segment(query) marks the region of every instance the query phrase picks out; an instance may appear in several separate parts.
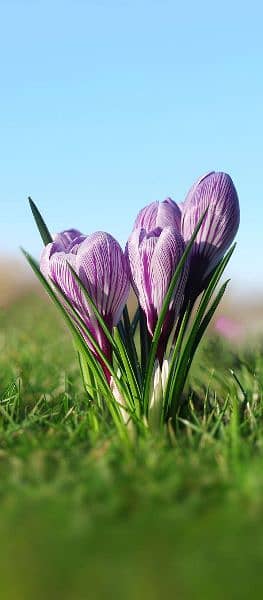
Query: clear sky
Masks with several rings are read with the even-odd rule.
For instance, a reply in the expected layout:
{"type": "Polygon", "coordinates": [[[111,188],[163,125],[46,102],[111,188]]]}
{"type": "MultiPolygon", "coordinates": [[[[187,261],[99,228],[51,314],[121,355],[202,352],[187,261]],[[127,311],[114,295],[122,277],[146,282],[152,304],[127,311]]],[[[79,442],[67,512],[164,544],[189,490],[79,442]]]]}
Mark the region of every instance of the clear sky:
{"type": "Polygon", "coordinates": [[[1,224],[0,251],[15,254],[21,244],[37,256],[41,246],[26,201],[29,193],[40,207],[52,232],[73,226],[87,233],[98,229],[109,231],[124,244],[139,208],[152,201],[170,196],[181,202],[192,183],[198,176],[210,170],[224,170],[231,174],[239,193],[241,209],[241,222],[237,248],[230,271],[235,284],[246,290],[263,286],[263,185],[263,7],[261,2],[222,1],[218,3],[168,0],[116,0],[28,1],[0,0],[0,192],[1,224]]]}

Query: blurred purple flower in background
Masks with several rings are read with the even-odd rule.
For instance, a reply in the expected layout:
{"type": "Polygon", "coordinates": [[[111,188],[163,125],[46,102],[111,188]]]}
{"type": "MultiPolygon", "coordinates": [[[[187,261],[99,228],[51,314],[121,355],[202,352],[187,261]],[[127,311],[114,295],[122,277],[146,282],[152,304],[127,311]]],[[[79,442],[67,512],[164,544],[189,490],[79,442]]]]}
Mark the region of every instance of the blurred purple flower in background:
{"type": "Polygon", "coordinates": [[[233,318],[224,315],[220,315],[216,320],[214,326],[214,330],[220,335],[229,341],[241,341],[244,335],[244,326],[233,318]]]}
{"type": "MultiPolygon", "coordinates": [[[[86,237],[75,230],[68,230],[56,235],[53,243],[48,244],[44,249],[41,256],[40,265],[41,270],[45,277],[51,279],[64,293],[85,324],[88,329],[96,340],[107,359],[111,362],[112,356],[111,346],[87,301],[82,290],[76,281],[67,263],[73,267],[95,304],[109,329],[111,330],[119,321],[130,290],[129,276],[126,258],[118,242],[109,234],[102,232],[96,232],[86,237]]],[[[95,356],[96,352],[91,343],[85,336],[83,329],[82,334],[95,356]]],[[[109,380],[110,376],[103,362],[98,357],[109,380]]]]}
{"type": "Polygon", "coordinates": [[[187,288],[187,294],[194,299],[206,286],[210,275],[231,244],[238,230],[240,216],[238,196],[232,180],[228,174],[220,172],[211,172],[198,180],[191,188],[182,206],[182,215],[181,230],[186,245],[190,239],[199,220],[207,208],[207,213],[195,240],[191,254],[189,276],[187,288]]]}

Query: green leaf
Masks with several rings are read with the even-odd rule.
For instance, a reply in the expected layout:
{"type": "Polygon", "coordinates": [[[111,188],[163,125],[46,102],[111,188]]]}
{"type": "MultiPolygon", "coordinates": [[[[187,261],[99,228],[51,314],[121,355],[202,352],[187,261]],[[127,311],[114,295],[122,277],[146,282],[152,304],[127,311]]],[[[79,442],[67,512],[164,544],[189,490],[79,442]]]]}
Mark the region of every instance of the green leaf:
{"type": "Polygon", "coordinates": [[[138,306],[136,310],[132,320],[131,323],[131,333],[133,338],[134,338],[136,331],[136,329],[140,319],[140,307],[138,306]]]}
{"type": "Polygon", "coordinates": [[[128,354],[133,368],[133,370],[136,375],[137,381],[139,386],[142,387],[142,375],[137,352],[136,347],[134,342],[134,338],[132,334],[130,318],[129,315],[127,305],[125,305],[123,313],[123,320],[125,331],[128,354]]]}
{"type": "Polygon", "coordinates": [[[225,292],[227,286],[230,280],[229,278],[223,285],[222,285],[212,304],[210,308],[203,319],[195,339],[193,350],[195,352],[213,316],[225,292]]]}
{"type": "Polygon", "coordinates": [[[122,361],[128,381],[129,385],[132,394],[132,398],[136,410],[136,414],[139,416],[141,413],[141,395],[140,390],[138,386],[137,380],[135,379],[133,370],[124,346],[118,329],[116,328],[115,332],[116,340],[122,360],[122,361]]]}
{"type": "MultiPolygon", "coordinates": [[[[176,411],[178,404],[185,382],[188,371],[199,342],[207,326],[204,322],[204,331],[200,330],[199,329],[206,311],[207,311],[209,303],[219,280],[231,257],[235,247],[235,245],[233,245],[214,271],[211,279],[206,289],[203,293],[199,306],[189,333],[183,350],[178,361],[175,372],[173,376],[173,382],[169,390],[169,397],[166,404],[171,405],[173,402],[174,411],[176,411]],[[200,339],[197,337],[201,334],[200,339]]],[[[225,290],[226,285],[225,283],[219,292],[211,308],[208,318],[211,319],[225,290]]]]}
{"type": "Polygon", "coordinates": [[[151,338],[147,327],[147,323],[145,315],[143,311],[140,306],[139,311],[140,334],[140,339],[141,361],[141,369],[143,377],[145,378],[146,371],[149,358],[149,354],[151,345],[151,338]]]}
{"type": "MultiPolygon", "coordinates": [[[[73,335],[76,346],[78,350],[85,354],[90,354],[90,352],[78,330],[75,326],[70,317],[68,313],[60,302],[51,286],[42,274],[37,263],[34,258],[22,249],[22,252],[45,289],[55,304],[65,320],[70,330],[73,335]]],[[[103,372],[100,366],[95,360],[95,365],[98,370],[101,369],[100,375],[103,376],[103,372]]],[[[108,385],[104,381],[105,388],[106,390],[108,385]]]]}
{"type": "Polygon", "coordinates": [[[81,353],[77,348],[75,348],[77,353],[79,364],[80,370],[82,377],[84,389],[86,390],[89,396],[90,400],[94,400],[94,396],[97,392],[97,388],[95,384],[95,380],[87,363],[87,362],[81,353]]]}
{"type": "Polygon", "coordinates": [[[147,366],[143,396],[145,410],[147,414],[151,382],[156,354],[164,320],[168,310],[175,288],[177,284],[183,268],[194,242],[200,228],[207,212],[207,208],[206,210],[200,219],[190,240],[178,264],[165,297],[163,304],[155,329],[152,341],[147,366]]]}
{"type": "Polygon", "coordinates": [[[113,336],[108,328],[97,307],[84,285],[80,278],[72,266],[68,261],[67,264],[76,282],[81,289],[89,305],[92,309],[102,329],[115,352],[119,359],[119,355],[117,346],[113,336]]]}
{"type": "Polygon", "coordinates": [[[53,282],[53,284],[56,288],[58,293],[63,299],[70,311],[74,316],[81,329],[91,343],[98,356],[99,356],[108,370],[114,380],[116,385],[120,392],[126,399],[133,409],[133,397],[126,385],[127,384],[123,385],[122,381],[117,376],[114,370],[112,365],[102,351],[96,339],[91,333],[85,323],[72,304],[71,304],[66,295],[58,285],[53,282]]]}
{"type": "Polygon", "coordinates": [[[119,362],[119,367],[123,377],[127,376],[130,387],[133,393],[138,399],[141,396],[140,391],[136,377],[128,354],[124,344],[123,343],[121,336],[119,336],[118,343],[117,345],[115,340],[104,321],[93,300],[87,291],[81,280],[71,265],[68,263],[71,272],[75,280],[79,285],[88,303],[92,309],[99,323],[107,338],[110,342],[113,349],[119,362]]]}
{"type": "Polygon", "coordinates": [[[186,330],[191,314],[192,309],[192,305],[189,303],[182,318],[180,326],[173,351],[172,350],[171,356],[169,362],[169,372],[166,386],[165,390],[164,409],[164,417],[166,417],[166,413],[169,408],[171,396],[170,395],[171,387],[176,366],[186,330]]]}
{"type": "Polygon", "coordinates": [[[33,216],[37,226],[43,242],[45,246],[49,243],[53,242],[53,239],[41,215],[36,205],[31,198],[30,196],[28,199],[33,216]]]}

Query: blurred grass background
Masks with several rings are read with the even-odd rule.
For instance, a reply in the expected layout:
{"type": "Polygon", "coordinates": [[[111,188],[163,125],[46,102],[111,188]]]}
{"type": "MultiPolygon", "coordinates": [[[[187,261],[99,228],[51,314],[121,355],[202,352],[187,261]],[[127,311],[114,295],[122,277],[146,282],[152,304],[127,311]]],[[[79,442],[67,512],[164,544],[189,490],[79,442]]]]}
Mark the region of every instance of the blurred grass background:
{"type": "Polygon", "coordinates": [[[138,442],[131,451],[121,447],[109,423],[102,423],[98,433],[93,432],[70,339],[51,304],[31,281],[24,283],[20,268],[12,269],[13,279],[7,277],[9,269],[1,270],[0,323],[0,596],[12,600],[43,598],[75,600],[117,598],[152,600],[171,596],[180,599],[243,599],[260,596],[262,588],[263,530],[263,417],[262,391],[263,379],[263,347],[260,327],[255,332],[256,309],[253,303],[232,313],[230,298],[223,309],[244,323],[249,336],[247,342],[234,346],[211,332],[196,359],[190,382],[191,411],[186,411],[175,438],[147,438],[138,442]],[[228,370],[232,369],[246,391],[246,403],[239,387],[228,370]]]}

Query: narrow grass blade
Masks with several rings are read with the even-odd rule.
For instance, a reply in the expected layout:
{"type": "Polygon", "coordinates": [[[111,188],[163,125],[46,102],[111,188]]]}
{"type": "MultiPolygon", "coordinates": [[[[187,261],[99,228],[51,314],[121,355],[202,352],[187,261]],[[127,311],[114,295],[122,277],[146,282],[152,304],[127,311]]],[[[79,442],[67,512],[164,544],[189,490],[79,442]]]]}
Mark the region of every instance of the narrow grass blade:
{"type": "MultiPolygon", "coordinates": [[[[57,284],[53,283],[58,293],[63,299],[64,302],[67,306],[71,315],[73,316],[81,332],[86,336],[96,352],[99,357],[107,368],[109,372],[114,380],[117,387],[120,391],[122,395],[124,395],[127,401],[130,395],[130,399],[132,410],[133,408],[133,398],[132,393],[129,392],[129,388],[125,385],[123,385],[121,380],[117,377],[112,365],[102,351],[99,345],[94,337],[91,333],[83,320],[77,311],[74,307],[70,302],[65,294],[57,284]]],[[[124,371],[122,380],[125,382],[125,377],[126,373],[124,371]]],[[[88,352],[90,351],[89,347],[85,345],[88,352]]],[[[93,359],[93,354],[91,354],[91,355],[93,359]]]]}
{"type": "MultiPolygon", "coordinates": [[[[65,320],[70,330],[74,337],[75,342],[78,350],[79,350],[86,355],[91,354],[81,335],[65,309],[57,297],[57,296],[52,288],[41,272],[36,261],[26,252],[22,248],[22,252],[45,289],[55,304],[65,320]]],[[[96,369],[99,373],[99,369],[101,369],[100,375],[103,376],[103,372],[100,366],[91,355],[92,360],[94,360],[96,369]]],[[[108,384],[106,382],[103,382],[106,390],[108,384]]]]}
{"type": "Polygon", "coordinates": [[[140,415],[141,411],[141,392],[136,379],[135,380],[132,367],[129,360],[129,357],[125,351],[125,348],[122,341],[121,337],[117,328],[116,328],[115,332],[116,340],[121,357],[122,361],[128,381],[137,414],[140,415]]]}
{"type": "Polygon", "coordinates": [[[99,406],[100,404],[100,398],[98,393],[98,389],[96,385],[95,380],[89,367],[87,362],[81,352],[76,348],[79,363],[80,371],[82,376],[83,384],[84,389],[86,390],[90,401],[94,400],[95,397],[99,406]]]}
{"type": "Polygon", "coordinates": [[[115,351],[118,357],[118,349],[115,341],[113,336],[108,328],[97,307],[84,285],[80,278],[76,272],[70,264],[71,263],[67,263],[68,266],[76,282],[81,289],[89,305],[92,309],[101,327],[112,347],[115,351]]]}
{"type": "Polygon", "coordinates": [[[229,398],[227,395],[227,397],[222,408],[217,420],[212,429],[210,433],[212,433],[211,434],[213,438],[216,434],[225,415],[226,410],[229,404],[229,398]]]}
{"type": "Polygon", "coordinates": [[[31,198],[30,196],[28,199],[33,216],[44,244],[45,245],[52,242],[54,240],[53,239],[41,215],[36,205],[31,198]]]}
{"type": "Polygon", "coordinates": [[[192,351],[195,353],[196,350],[209,324],[222,298],[225,292],[227,286],[230,280],[227,280],[222,286],[219,291],[211,305],[211,306],[208,311],[205,315],[200,326],[197,334],[195,338],[195,340],[192,351]]]}
{"type": "Polygon", "coordinates": [[[140,318],[140,307],[137,307],[136,311],[133,318],[131,322],[131,332],[133,339],[134,337],[136,332],[137,326],[139,322],[140,318]]]}
{"type": "Polygon", "coordinates": [[[147,367],[151,342],[147,326],[146,318],[141,308],[140,309],[139,315],[140,331],[140,339],[141,369],[143,378],[145,378],[145,375],[147,367]]]}
{"type": "Polygon", "coordinates": [[[164,409],[164,418],[166,415],[167,409],[169,409],[170,399],[170,394],[173,377],[181,348],[186,330],[191,314],[192,306],[189,304],[183,316],[180,327],[172,354],[169,363],[169,373],[165,390],[164,409]]]}
{"type": "Polygon", "coordinates": [[[189,335],[189,343],[195,336],[199,328],[200,324],[207,309],[209,303],[217,285],[231,257],[235,248],[235,243],[230,249],[226,255],[220,262],[216,269],[214,270],[213,275],[206,290],[203,293],[196,315],[192,328],[189,335]]]}
{"type": "Polygon", "coordinates": [[[139,385],[141,388],[142,382],[141,370],[140,367],[139,360],[131,329],[131,324],[127,306],[125,306],[123,313],[123,319],[126,336],[127,348],[131,363],[139,385]]]}
{"type": "Polygon", "coordinates": [[[118,324],[117,323],[117,328],[118,330],[123,344],[126,346],[126,339],[124,326],[122,321],[120,320],[118,324]]]}
{"type": "Polygon", "coordinates": [[[121,335],[120,336],[119,342],[117,345],[113,336],[109,330],[90,295],[88,293],[83,283],[75,271],[69,263],[68,264],[71,272],[75,280],[80,287],[88,303],[92,309],[98,321],[98,322],[110,343],[114,351],[119,362],[119,366],[122,373],[125,374],[125,370],[128,368],[127,372],[129,381],[131,385],[134,390],[136,389],[136,396],[140,394],[138,384],[131,361],[124,344],[121,335]],[[121,352],[120,349],[120,343],[122,343],[121,348],[121,352]]]}
{"type": "Polygon", "coordinates": [[[147,414],[151,382],[156,354],[164,320],[168,310],[175,288],[180,276],[185,263],[193,245],[196,237],[207,212],[207,209],[202,216],[180,260],[173,276],[167,293],[165,297],[160,315],[159,315],[151,345],[149,357],[147,365],[143,397],[145,409],[147,414]]]}
{"type": "Polygon", "coordinates": [[[208,286],[203,294],[194,320],[184,347],[183,351],[177,364],[176,370],[173,379],[173,384],[169,391],[170,397],[168,403],[169,405],[173,401],[174,411],[178,410],[177,409],[179,398],[184,386],[186,375],[189,369],[199,342],[220,301],[225,290],[227,283],[223,285],[207,314],[207,320],[204,321],[203,328],[199,331],[202,321],[212,296],[220,278],[228,263],[236,246],[234,245],[220,262],[218,266],[215,270],[208,286]]]}

